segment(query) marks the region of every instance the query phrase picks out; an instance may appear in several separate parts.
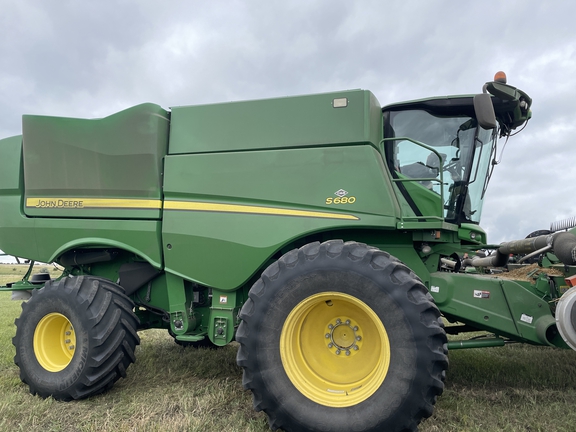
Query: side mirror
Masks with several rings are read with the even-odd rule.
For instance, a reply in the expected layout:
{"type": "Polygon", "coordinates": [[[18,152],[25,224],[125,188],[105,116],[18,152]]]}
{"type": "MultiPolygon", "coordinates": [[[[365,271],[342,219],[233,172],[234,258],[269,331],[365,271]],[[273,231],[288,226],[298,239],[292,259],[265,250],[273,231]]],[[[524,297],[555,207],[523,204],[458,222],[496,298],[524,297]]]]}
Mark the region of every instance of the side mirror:
{"type": "Polygon", "coordinates": [[[480,126],[485,129],[493,129],[498,126],[490,94],[486,93],[482,93],[474,96],[473,100],[474,108],[477,120],[480,126]]]}

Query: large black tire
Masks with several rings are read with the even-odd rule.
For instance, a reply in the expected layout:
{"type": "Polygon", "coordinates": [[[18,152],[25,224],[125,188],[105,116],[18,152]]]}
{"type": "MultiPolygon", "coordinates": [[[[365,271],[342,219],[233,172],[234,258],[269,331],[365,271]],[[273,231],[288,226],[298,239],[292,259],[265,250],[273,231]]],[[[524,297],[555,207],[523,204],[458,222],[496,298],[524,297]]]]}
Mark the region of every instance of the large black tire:
{"type": "Polygon", "coordinates": [[[242,320],[236,338],[240,345],[236,362],[244,369],[243,386],[252,391],[255,410],[265,410],[272,430],[345,432],[352,431],[414,431],[422,419],[431,416],[437,396],[443,392],[445,373],[448,365],[446,336],[438,310],[424,285],[405,265],[381,250],[358,243],[333,240],[322,243],[312,243],[288,253],[266,269],[252,288],[240,314],[242,320]]]}
{"type": "Polygon", "coordinates": [[[15,362],[20,369],[20,379],[29,386],[31,394],[45,398],[51,396],[58,400],[69,400],[85,398],[109,390],[119,378],[125,377],[128,366],[135,361],[134,351],[140,340],[136,331],[139,321],[133,311],[134,304],[125,294],[121,287],[105,279],[87,276],[65,278],[55,281],[48,281],[43,288],[32,292],[32,297],[22,305],[22,314],[15,322],[17,330],[12,342],[16,349],[15,362]]]}

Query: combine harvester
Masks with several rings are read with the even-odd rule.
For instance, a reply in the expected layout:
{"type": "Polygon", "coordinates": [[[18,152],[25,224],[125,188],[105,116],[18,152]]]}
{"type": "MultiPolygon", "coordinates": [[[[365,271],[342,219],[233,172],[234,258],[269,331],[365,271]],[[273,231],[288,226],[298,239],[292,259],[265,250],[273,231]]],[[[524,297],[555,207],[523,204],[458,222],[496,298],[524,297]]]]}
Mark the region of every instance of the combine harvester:
{"type": "Polygon", "coordinates": [[[30,276],[1,289],[24,301],[13,341],[21,378],[33,394],[63,400],[86,398],[111,388],[133,362],[140,329],[165,328],[178,343],[198,346],[240,343],[237,360],[244,371],[243,386],[253,392],[255,409],[267,412],[271,428],[292,431],[414,431],[422,419],[431,415],[436,398],[443,392],[448,349],[501,346],[510,341],[576,349],[576,288],[569,289],[575,274],[576,237],[567,231],[492,246],[479,225],[483,199],[495,162],[498,138],[507,138],[530,119],[530,96],[512,87],[501,72],[477,95],[437,97],[382,106],[371,92],[361,90],[264,100],[165,109],[153,104],[145,104],[96,120],[23,115],[23,135],[0,140],[0,249],[12,255],[63,266],[62,277],[30,276]],[[488,275],[488,268],[506,266],[509,254],[543,253],[556,257],[547,263],[562,275],[515,280],[488,275]],[[449,342],[447,334],[486,331],[494,336],[449,342]],[[461,261],[460,256],[480,249],[497,250],[492,256],[461,261]],[[464,272],[462,264],[475,267],[476,273],[464,272]],[[458,324],[444,327],[442,318],[458,324]]]}

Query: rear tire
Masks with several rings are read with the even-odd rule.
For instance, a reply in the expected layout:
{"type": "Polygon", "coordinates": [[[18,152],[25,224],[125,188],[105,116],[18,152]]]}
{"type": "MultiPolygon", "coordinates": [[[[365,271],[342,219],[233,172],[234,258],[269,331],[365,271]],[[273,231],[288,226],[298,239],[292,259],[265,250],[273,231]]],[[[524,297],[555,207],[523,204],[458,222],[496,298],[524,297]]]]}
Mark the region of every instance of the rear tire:
{"type": "Polygon", "coordinates": [[[41,289],[33,291],[31,299],[22,304],[22,314],[15,322],[17,330],[12,342],[16,349],[14,362],[20,369],[20,379],[29,386],[31,394],[45,398],[51,396],[58,400],[82,399],[109,390],[119,378],[125,377],[128,366],[135,361],[134,351],[140,340],[136,331],[139,321],[133,311],[134,304],[125,294],[121,287],[105,279],[87,276],[78,276],[49,282],[41,289]]]}
{"type": "Polygon", "coordinates": [[[266,411],[272,429],[282,428],[287,431],[414,431],[422,419],[431,416],[437,396],[443,392],[445,372],[448,366],[446,336],[438,310],[424,285],[406,266],[385,252],[359,243],[334,240],[323,243],[313,243],[288,253],[266,269],[252,288],[240,314],[242,320],[235,339],[241,344],[236,361],[244,369],[243,386],[253,392],[254,409],[266,411]]]}

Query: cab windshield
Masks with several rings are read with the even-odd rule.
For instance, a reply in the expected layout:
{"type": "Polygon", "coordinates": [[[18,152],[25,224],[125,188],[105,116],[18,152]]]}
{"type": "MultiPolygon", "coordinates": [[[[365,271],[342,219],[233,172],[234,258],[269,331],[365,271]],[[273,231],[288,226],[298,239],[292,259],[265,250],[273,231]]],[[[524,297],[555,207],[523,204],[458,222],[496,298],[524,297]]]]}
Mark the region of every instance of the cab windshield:
{"type": "Polygon", "coordinates": [[[433,194],[437,195],[438,210],[446,221],[459,224],[465,222],[479,223],[482,209],[482,200],[487,183],[491,157],[495,149],[496,134],[491,130],[486,130],[478,126],[477,121],[472,116],[440,116],[421,109],[384,112],[386,157],[393,176],[399,189],[417,216],[429,216],[430,212],[423,203],[431,200],[433,194]]]}

